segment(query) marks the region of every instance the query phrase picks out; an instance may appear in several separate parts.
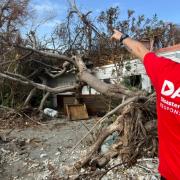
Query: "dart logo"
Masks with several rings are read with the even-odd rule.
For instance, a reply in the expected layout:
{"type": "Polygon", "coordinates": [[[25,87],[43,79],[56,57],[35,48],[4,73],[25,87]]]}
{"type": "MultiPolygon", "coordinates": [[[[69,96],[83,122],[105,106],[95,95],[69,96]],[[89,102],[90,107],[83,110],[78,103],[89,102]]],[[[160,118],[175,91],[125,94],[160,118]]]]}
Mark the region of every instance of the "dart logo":
{"type": "Polygon", "coordinates": [[[174,85],[171,81],[165,80],[162,87],[161,92],[161,94],[165,96],[169,96],[174,99],[174,98],[179,97],[180,97],[180,87],[177,89],[175,89],[174,85]]]}

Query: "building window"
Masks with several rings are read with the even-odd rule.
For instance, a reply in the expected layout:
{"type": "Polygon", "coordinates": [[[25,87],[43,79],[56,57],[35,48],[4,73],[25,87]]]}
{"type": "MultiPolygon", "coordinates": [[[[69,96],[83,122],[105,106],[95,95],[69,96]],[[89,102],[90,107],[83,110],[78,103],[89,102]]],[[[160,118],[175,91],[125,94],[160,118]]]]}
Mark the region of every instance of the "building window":
{"type": "Polygon", "coordinates": [[[142,80],[141,75],[134,75],[132,76],[124,77],[123,80],[123,84],[127,87],[129,88],[134,87],[140,89],[142,88],[142,80]]]}
{"type": "Polygon", "coordinates": [[[103,81],[108,84],[111,84],[110,78],[106,79],[103,80],[103,81]]]}

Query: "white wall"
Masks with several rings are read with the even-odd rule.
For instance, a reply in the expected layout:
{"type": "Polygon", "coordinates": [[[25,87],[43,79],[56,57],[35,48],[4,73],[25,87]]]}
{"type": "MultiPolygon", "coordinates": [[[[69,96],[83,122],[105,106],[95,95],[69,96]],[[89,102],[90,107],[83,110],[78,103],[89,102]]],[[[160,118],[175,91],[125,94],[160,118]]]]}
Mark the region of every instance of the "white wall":
{"type": "Polygon", "coordinates": [[[92,94],[90,95],[101,94],[98,92],[94,89],[88,86],[84,86],[82,89],[82,93],[83,95],[87,95],[92,94]]]}
{"type": "MultiPolygon", "coordinates": [[[[142,83],[142,90],[146,90],[147,92],[151,92],[151,82],[149,78],[146,73],[144,66],[139,59],[133,59],[135,60],[130,60],[125,62],[123,66],[124,67],[117,67],[113,64],[108,65],[100,67],[97,67],[93,69],[94,74],[97,78],[102,80],[111,78],[110,79],[111,83],[113,83],[113,81],[121,78],[130,76],[135,75],[141,75],[142,83]],[[115,70],[118,69],[118,71],[115,70]]],[[[172,59],[172,60],[180,63],[180,51],[176,51],[172,52],[160,53],[159,56],[163,56],[172,59]]],[[[83,90],[83,94],[89,94],[89,89],[88,87],[84,87],[83,90]]],[[[97,93],[93,88],[91,91],[91,94],[97,94],[97,93]]]]}
{"type": "Polygon", "coordinates": [[[171,59],[176,62],[180,63],[180,51],[173,51],[175,52],[170,52],[166,53],[168,52],[162,53],[160,53],[159,56],[163,56],[171,59]]]}

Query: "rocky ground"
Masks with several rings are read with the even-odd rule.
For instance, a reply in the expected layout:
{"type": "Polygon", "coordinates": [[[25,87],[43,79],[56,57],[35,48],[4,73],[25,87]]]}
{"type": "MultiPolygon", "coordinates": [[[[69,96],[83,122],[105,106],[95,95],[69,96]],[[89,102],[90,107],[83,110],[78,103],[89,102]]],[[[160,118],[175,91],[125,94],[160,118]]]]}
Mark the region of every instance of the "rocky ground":
{"type": "MultiPolygon", "coordinates": [[[[64,167],[68,167],[72,165],[72,163],[79,159],[80,156],[84,154],[88,144],[87,142],[84,142],[77,147],[73,152],[71,152],[72,148],[94,124],[98,120],[94,118],[89,120],[81,121],[69,121],[63,118],[51,120],[44,122],[42,122],[36,126],[29,126],[25,128],[1,129],[0,132],[0,180],[28,180],[63,179],[67,179],[64,171],[64,167]]],[[[124,179],[155,180],[159,178],[159,175],[157,171],[157,167],[158,163],[157,159],[144,159],[139,160],[137,164],[131,168],[127,169],[121,166],[118,166],[107,172],[102,178],[104,180],[120,179],[124,179]]],[[[119,164],[121,160],[118,158],[110,161],[110,165],[111,167],[119,164]]],[[[81,169],[81,173],[85,171],[84,169],[81,169]]]]}

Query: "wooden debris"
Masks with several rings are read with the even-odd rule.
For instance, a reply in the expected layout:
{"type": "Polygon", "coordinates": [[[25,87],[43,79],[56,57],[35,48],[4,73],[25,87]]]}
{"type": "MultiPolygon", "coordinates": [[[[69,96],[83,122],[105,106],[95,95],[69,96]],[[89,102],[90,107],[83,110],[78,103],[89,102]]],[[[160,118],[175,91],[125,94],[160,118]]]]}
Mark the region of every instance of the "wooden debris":
{"type": "Polygon", "coordinates": [[[84,120],[89,118],[87,111],[86,106],[85,104],[69,104],[65,106],[67,107],[66,108],[69,121],[70,120],[84,120]]]}

